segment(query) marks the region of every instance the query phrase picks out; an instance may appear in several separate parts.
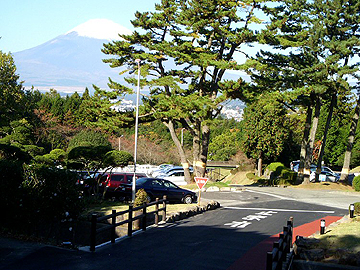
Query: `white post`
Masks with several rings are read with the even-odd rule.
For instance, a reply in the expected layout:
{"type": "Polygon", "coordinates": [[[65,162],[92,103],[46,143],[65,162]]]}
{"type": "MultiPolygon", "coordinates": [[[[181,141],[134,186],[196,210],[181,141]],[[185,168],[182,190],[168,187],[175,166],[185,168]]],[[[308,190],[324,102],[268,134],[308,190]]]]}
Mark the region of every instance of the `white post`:
{"type": "Polygon", "coordinates": [[[118,139],[118,150],[121,151],[121,139],[123,136],[122,134],[118,139]]]}
{"type": "Polygon", "coordinates": [[[138,65],[138,72],[137,89],[136,108],[136,112],[135,131],[135,138],[134,157],[134,172],[132,186],[132,203],[136,202],[135,201],[136,187],[136,172],[137,152],[137,148],[138,128],[138,113],[139,115],[138,108],[139,104],[140,88],[140,59],[136,59],[135,61],[138,65]]]}

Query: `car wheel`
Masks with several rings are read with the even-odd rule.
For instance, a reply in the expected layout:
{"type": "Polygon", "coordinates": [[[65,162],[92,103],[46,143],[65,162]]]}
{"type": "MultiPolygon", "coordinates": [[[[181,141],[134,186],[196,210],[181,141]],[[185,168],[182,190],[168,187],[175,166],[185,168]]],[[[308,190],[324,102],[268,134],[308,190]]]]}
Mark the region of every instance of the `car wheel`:
{"type": "Polygon", "coordinates": [[[184,202],[187,204],[191,204],[193,201],[192,197],[189,195],[188,195],[184,198],[184,202]]]}

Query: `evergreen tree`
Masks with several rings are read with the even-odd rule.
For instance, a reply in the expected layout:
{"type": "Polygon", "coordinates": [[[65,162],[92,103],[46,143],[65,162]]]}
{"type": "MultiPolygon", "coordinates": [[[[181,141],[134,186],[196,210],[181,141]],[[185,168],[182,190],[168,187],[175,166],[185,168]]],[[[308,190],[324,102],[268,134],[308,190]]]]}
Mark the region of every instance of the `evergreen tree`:
{"type": "Polygon", "coordinates": [[[289,134],[287,123],[289,123],[286,116],[287,110],[271,95],[265,94],[260,96],[257,100],[245,108],[242,124],[243,126],[243,149],[245,153],[249,157],[256,159],[258,162],[257,170],[258,176],[262,176],[262,168],[263,160],[274,161],[281,153],[284,147],[285,142],[289,134]]]}
{"type": "Polygon", "coordinates": [[[22,118],[24,111],[23,112],[24,98],[24,93],[21,82],[19,82],[19,75],[16,74],[16,67],[12,55],[4,53],[0,49],[0,114],[0,127],[4,126],[8,126],[11,121],[16,119],[22,118]]]}
{"type": "MultiPolygon", "coordinates": [[[[240,91],[243,84],[242,79],[238,82],[222,82],[226,70],[239,68],[234,59],[235,52],[240,51],[242,45],[255,40],[255,32],[250,29],[250,24],[260,22],[254,15],[254,11],[259,5],[259,1],[254,1],[250,3],[237,1],[177,0],[164,0],[155,6],[156,12],[135,13],[136,19],[131,23],[141,31],[123,37],[126,41],[116,41],[104,45],[103,53],[117,57],[104,60],[114,68],[126,65],[131,72],[135,72],[138,66],[134,59],[141,59],[141,87],[149,87],[151,95],[143,100],[147,113],[151,113],[154,118],[160,119],[169,130],[172,138],[178,150],[180,158],[186,173],[186,180],[190,181],[188,159],[176,132],[177,123],[181,123],[193,137],[193,164],[196,175],[200,176],[205,174],[205,170],[210,140],[210,123],[219,115],[221,108],[220,104],[227,98],[227,93],[235,88],[240,91]]],[[[132,90],[110,80],[110,86],[121,94],[132,90]]],[[[136,78],[128,77],[127,82],[136,85],[136,78]]]]}
{"type": "MultiPolygon", "coordinates": [[[[276,49],[284,50],[279,52],[264,52],[257,57],[257,61],[253,61],[248,64],[257,71],[253,75],[264,89],[269,84],[273,88],[288,92],[287,102],[301,101],[306,110],[307,116],[300,160],[302,168],[304,164],[309,168],[312,148],[316,131],[316,121],[311,121],[314,107],[317,117],[320,110],[320,101],[331,101],[329,109],[328,119],[323,138],[323,149],[325,149],[326,134],[331,122],[333,108],[336,104],[338,96],[347,95],[352,88],[347,81],[348,77],[356,77],[358,63],[350,61],[358,53],[359,47],[359,7],[360,2],[339,0],[325,1],[320,0],[312,1],[302,1],[284,0],[276,8],[265,8],[266,13],[272,18],[272,22],[263,33],[261,41],[271,45],[276,49]],[[259,76],[263,76],[266,80],[262,80],[259,76]],[[289,54],[285,49],[291,49],[289,54]]],[[[321,151],[319,159],[318,168],[322,158],[321,151]]],[[[303,181],[308,183],[308,176],[303,181]]],[[[302,172],[300,167],[300,176],[302,172]]]]}

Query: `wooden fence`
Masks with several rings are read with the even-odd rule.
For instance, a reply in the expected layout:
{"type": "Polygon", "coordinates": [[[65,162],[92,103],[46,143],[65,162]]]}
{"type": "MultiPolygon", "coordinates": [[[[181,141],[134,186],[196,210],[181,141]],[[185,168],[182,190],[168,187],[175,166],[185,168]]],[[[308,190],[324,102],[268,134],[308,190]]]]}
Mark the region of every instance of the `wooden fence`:
{"type": "Polygon", "coordinates": [[[143,222],[140,222],[142,231],[145,231],[147,226],[147,219],[148,215],[153,214],[155,215],[155,225],[158,225],[159,221],[159,212],[162,211],[162,220],[165,221],[166,219],[166,196],[164,196],[163,199],[156,199],[156,201],[148,203],[144,205],[136,207],[129,205],[129,209],[124,211],[116,212],[116,210],[112,210],[112,214],[100,217],[97,216],[97,214],[93,214],[91,218],[91,224],[90,247],[90,251],[95,251],[96,241],[96,235],[101,232],[111,230],[111,243],[115,243],[116,233],[116,227],[128,223],[128,231],[127,235],[131,238],[133,231],[133,222],[136,220],[140,220],[143,222]],[[107,226],[101,228],[97,228],[97,224],[110,218],[112,223],[107,226]],[[116,217],[124,214],[128,214],[128,219],[116,222],[116,217]],[[155,210],[147,213],[147,208],[154,205],[155,205],[155,210]],[[140,215],[133,216],[133,212],[142,211],[140,215]],[[161,208],[159,208],[159,204],[163,204],[161,208]]]}
{"type": "Polygon", "coordinates": [[[287,220],[287,224],[288,225],[283,228],[283,234],[280,234],[279,241],[274,242],[273,245],[273,250],[267,253],[266,270],[275,270],[282,269],[284,263],[286,262],[287,258],[287,254],[289,254],[292,247],[293,229],[293,222],[292,217],[288,222],[287,220]]]}

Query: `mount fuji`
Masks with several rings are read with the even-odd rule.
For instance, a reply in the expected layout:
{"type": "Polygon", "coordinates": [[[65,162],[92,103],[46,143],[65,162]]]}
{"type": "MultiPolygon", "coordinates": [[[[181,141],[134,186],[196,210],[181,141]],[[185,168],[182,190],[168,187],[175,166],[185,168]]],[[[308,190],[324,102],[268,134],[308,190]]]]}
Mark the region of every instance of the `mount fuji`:
{"type": "Polygon", "coordinates": [[[112,40],[120,40],[119,34],[131,34],[130,30],[107,19],[92,19],[72,29],[66,33],[40,45],[23,51],[17,52],[13,54],[18,73],[26,88],[33,87],[41,91],[47,91],[51,88],[55,89],[62,94],[72,93],[76,91],[82,93],[87,86],[91,92],[93,83],[102,88],[107,88],[108,77],[115,78],[119,75],[119,70],[110,68],[108,64],[101,62],[107,56],[101,52],[104,43],[108,43],[112,40]]]}

